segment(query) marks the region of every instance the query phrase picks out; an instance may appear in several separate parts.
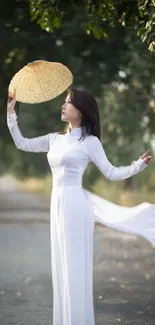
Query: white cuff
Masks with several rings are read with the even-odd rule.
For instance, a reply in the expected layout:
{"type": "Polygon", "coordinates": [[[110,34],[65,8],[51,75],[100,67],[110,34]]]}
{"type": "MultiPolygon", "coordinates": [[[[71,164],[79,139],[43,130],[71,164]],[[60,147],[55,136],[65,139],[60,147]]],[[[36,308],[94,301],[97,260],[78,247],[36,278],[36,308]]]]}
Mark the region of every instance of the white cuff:
{"type": "Polygon", "coordinates": [[[141,170],[145,169],[148,165],[144,162],[144,160],[140,157],[137,161],[138,165],[139,165],[141,170]]]}
{"type": "Polygon", "coordinates": [[[17,116],[16,112],[12,113],[7,112],[7,118],[12,120],[16,120],[17,118],[17,116]]]}

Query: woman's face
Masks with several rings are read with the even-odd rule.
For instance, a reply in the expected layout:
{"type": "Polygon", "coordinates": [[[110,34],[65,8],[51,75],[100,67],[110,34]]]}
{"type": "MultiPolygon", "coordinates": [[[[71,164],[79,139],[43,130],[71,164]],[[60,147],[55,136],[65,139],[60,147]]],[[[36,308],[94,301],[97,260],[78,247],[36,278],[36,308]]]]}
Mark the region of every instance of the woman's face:
{"type": "Polygon", "coordinates": [[[71,102],[70,98],[70,94],[68,94],[63,105],[62,104],[61,120],[66,121],[64,122],[68,122],[72,124],[78,124],[76,123],[80,124],[81,120],[82,115],[81,117],[80,113],[81,114],[80,110],[77,109],[71,102]]]}

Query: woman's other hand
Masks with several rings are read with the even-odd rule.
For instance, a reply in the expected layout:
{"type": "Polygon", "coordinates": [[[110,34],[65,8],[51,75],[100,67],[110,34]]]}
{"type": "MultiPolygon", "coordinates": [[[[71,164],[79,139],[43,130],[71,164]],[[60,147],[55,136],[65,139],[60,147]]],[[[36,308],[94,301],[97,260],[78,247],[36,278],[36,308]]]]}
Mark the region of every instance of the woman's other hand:
{"type": "Polygon", "coordinates": [[[7,109],[7,110],[9,114],[15,113],[14,106],[15,108],[16,100],[16,95],[15,90],[12,97],[11,93],[8,93],[7,109]]]}
{"type": "Polygon", "coordinates": [[[148,165],[150,162],[152,158],[151,154],[150,153],[150,149],[148,149],[143,155],[139,157],[139,158],[143,159],[146,164],[148,165]]]}

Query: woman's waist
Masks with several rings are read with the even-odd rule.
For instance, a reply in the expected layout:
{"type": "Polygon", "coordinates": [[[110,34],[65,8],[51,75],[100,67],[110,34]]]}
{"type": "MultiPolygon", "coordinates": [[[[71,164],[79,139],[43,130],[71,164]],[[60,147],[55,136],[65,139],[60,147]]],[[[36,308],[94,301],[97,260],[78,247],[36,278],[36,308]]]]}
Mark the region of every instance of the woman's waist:
{"type": "Polygon", "coordinates": [[[63,175],[64,176],[60,175],[53,175],[52,180],[52,186],[55,187],[64,187],[73,186],[82,187],[82,176],[80,175],[72,177],[71,176],[63,175]]]}
{"type": "Polygon", "coordinates": [[[72,187],[83,188],[82,185],[82,183],[68,183],[58,182],[54,182],[53,181],[52,188],[61,188],[72,187]]]}

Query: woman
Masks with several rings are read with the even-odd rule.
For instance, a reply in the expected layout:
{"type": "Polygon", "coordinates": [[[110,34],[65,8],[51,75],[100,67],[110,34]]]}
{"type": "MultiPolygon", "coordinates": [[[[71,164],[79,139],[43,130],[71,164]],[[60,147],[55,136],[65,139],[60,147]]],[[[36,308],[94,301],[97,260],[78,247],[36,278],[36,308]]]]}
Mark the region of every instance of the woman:
{"type": "MultiPolygon", "coordinates": [[[[151,157],[148,149],[140,158],[133,162],[128,166],[115,167],[108,160],[104,150],[100,141],[100,122],[98,106],[94,98],[88,93],[84,91],[80,91],[69,88],[65,101],[62,107],[61,119],[65,122],[69,122],[67,132],[56,132],[31,139],[24,138],[21,133],[17,123],[17,116],[14,110],[16,100],[15,93],[13,97],[8,96],[7,115],[7,123],[15,144],[18,149],[26,151],[41,152],[47,152],[47,157],[52,173],[53,185],[52,189],[50,218],[51,250],[51,261],[53,288],[53,325],[94,325],[93,288],[93,240],[94,222],[98,221],[115,229],[141,235],[148,239],[148,231],[151,221],[155,230],[155,224],[153,217],[155,211],[154,206],[148,203],[144,203],[132,208],[122,207],[107,201],[85,190],[82,186],[82,176],[89,162],[92,160],[104,176],[111,180],[118,181],[132,176],[145,169],[150,162],[151,157]],[[143,221],[143,228],[139,227],[143,221]],[[148,206],[150,209],[148,213],[148,206]]],[[[155,243],[155,234],[150,241],[155,243]]]]}

